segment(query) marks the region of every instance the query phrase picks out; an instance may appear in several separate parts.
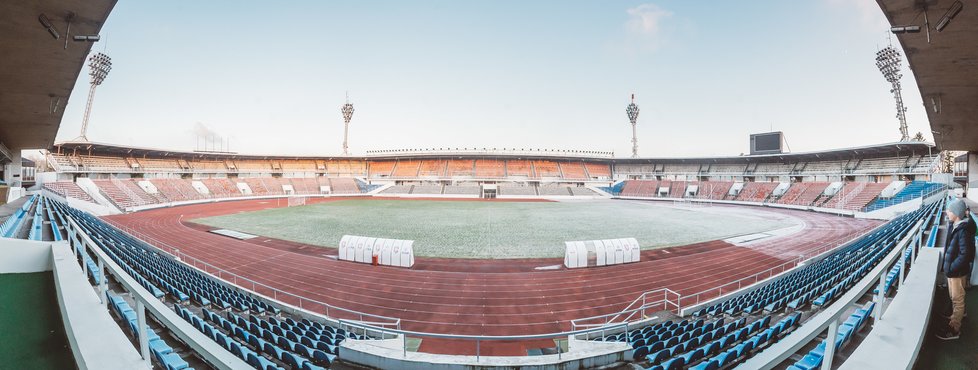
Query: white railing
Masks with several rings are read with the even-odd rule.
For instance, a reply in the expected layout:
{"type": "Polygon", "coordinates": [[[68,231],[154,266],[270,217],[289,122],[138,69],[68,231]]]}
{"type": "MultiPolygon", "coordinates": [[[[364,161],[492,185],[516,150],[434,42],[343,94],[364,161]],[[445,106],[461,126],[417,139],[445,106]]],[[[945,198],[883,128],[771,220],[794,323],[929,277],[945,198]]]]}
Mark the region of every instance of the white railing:
{"type": "Polygon", "coordinates": [[[667,288],[646,292],[641,295],[624,309],[619,312],[571,320],[572,330],[580,330],[598,327],[605,327],[619,323],[626,323],[649,319],[646,313],[651,312],[668,311],[679,313],[681,308],[680,303],[681,296],[677,293],[667,288]],[[633,320],[637,314],[639,320],[633,320]]]}

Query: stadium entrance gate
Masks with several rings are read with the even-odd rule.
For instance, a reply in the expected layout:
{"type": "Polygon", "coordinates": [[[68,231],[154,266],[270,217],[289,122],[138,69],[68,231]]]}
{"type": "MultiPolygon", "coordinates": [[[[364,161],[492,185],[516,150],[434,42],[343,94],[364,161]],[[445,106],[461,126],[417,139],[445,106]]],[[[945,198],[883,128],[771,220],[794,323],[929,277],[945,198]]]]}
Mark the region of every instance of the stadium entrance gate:
{"type": "Polygon", "coordinates": [[[495,199],[497,195],[497,184],[483,184],[482,187],[481,198],[488,199],[495,199]]]}

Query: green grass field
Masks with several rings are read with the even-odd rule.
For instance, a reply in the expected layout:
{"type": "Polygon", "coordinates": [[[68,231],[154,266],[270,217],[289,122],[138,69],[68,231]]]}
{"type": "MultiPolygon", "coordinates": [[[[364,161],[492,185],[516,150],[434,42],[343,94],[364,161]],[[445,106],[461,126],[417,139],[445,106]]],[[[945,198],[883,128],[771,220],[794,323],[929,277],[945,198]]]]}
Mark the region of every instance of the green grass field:
{"type": "Polygon", "coordinates": [[[343,234],[398,239],[415,240],[414,247],[416,256],[466,258],[518,258],[563,257],[565,241],[635,237],[645,249],[694,243],[765,231],[794,225],[792,220],[752,216],[750,208],[677,208],[644,202],[602,200],[565,202],[496,202],[357,199],[235,214],[192,220],[197,223],[259,235],[321,246],[336,247],[343,234]]]}

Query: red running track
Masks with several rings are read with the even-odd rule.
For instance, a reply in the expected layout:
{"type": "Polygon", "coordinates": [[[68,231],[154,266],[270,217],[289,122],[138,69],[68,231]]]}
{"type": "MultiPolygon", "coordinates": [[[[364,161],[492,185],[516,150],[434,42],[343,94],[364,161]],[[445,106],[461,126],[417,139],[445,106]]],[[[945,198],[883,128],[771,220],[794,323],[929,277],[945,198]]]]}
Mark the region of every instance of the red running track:
{"type": "MultiPolygon", "coordinates": [[[[177,247],[183,253],[241,276],[283,291],[338,307],[401,319],[402,330],[469,335],[517,335],[551,333],[570,330],[570,320],[618,312],[644,292],[667,288],[686,296],[719,287],[729,282],[761,273],[791,261],[799,255],[819,251],[829,245],[836,245],[878,225],[879,221],[847,218],[811,212],[758,207],[751,212],[760,217],[793,217],[803,222],[804,227],[796,233],[755,243],[747,247],[716,241],[642,252],[642,262],[612,267],[538,271],[534,267],[562,264],[562,259],[492,260],[461,260],[418,258],[414,269],[374,266],[335,260],[336,250],[263,237],[243,241],[205,232],[210,228],[181,220],[286,206],[285,201],[273,200],[248,200],[180,206],[105,217],[110,222],[130,228],[160,244],[177,247]]],[[[527,348],[554,347],[551,339],[533,342],[481,344],[481,355],[525,355],[527,348]]],[[[474,353],[476,345],[425,339],[420,350],[435,353],[474,353]]],[[[334,201],[343,198],[318,198],[309,202],[334,201]]],[[[279,296],[286,303],[297,304],[297,300],[279,296]]],[[[306,302],[304,308],[322,312],[321,307],[312,307],[306,302]]],[[[345,318],[333,310],[330,316],[345,318]]],[[[701,298],[719,295],[716,291],[701,298]]],[[[259,288],[258,293],[272,294],[259,288]]]]}

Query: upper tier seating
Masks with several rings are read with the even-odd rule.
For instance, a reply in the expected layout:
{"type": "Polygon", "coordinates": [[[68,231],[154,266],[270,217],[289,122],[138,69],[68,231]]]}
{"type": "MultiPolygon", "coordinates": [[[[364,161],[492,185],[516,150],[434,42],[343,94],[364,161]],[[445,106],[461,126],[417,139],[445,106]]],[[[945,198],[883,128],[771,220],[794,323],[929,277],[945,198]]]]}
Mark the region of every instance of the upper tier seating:
{"type": "Polygon", "coordinates": [[[133,170],[125,159],[118,157],[85,156],[78,156],[78,158],[82,164],[81,169],[98,172],[130,172],[133,170]]]}
{"type": "Polygon", "coordinates": [[[506,170],[507,176],[513,177],[514,176],[518,176],[533,177],[532,167],[529,161],[523,160],[506,160],[506,170]]]}
{"type": "Polygon", "coordinates": [[[480,159],[475,161],[475,177],[480,178],[504,178],[506,175],[506,165],[504,161],[500,160],[488,160],[480,159]]]}
{"type": "Polygon", "coordinates": [[[388,177],[392,176],[392,172],[394,168],[396,161],[371,161],[368,166],[371,178],[381,178],[388,177]]]}
{"type": "Polygon", "coordinates": [[[132,158],[130,163],[134,163],[138,165],[134,169],[138,171],[141,170],[147,172],[179,172],[183,170],[175,159],[161,159],[139,158],[132,158]]]}
{"type": "Polygon", "coordinates": [[[228,171],[228,164],[223,161],[214,161],[196,160],[189,163],[194,170],[206,172],[207,171],[224,172],[228,171]]]}
{"type": "Polygon", "coordinates": [[[611,173],[610,166],[606,164],[597,163],[589,162],[585,162],[584,164],[587,172],[590,178],[611,178],[611,173]]]}
{"type": "Polygon", "coordinates": [[[467,177],[472,177],[475,173],[475,167],[474,160],[469,160],[465,159],[461,160],[455,159],[449,161],[448,167],[448,171],[447,176],[452,177],[458,176],[467,177]]]}
{"type": "Polygon", "coordinates": [[[313,172],[317,171],[317,165],[315,160],[301,159],[296,160],[283,160],[279,161],[281,165],[281,170],[285,172],[313,172]]]}
{"type": "Polygon", "coordinates": [[[583,180],[588,178],[583,162],[558,162],[559,167],[564,179],[573,180],[583,180]]]}
{"type": "Polygon", "coordinates": [[[394,168],[392,176],[396,178],[415,178],[419,176],[419,172],[421,161],[415,160],[398,160],[394,168]]]}
{"type": "Polygon", "coordinates": [[[556,161],[535,160],[531,162],[532,166],[534,169],[535,177],[542,178],[557,178],[561,177],[560,169],[559,169],[556,161]]]}
{"type": "Polygon", "coordinates": [[[363,177],[367,175],[367,169],[366,162],[359,160],[331,160],[326,162],[326,171],[331,176],[354,176],[363,177]]]}
{"type": "Polygon", "coordinates": [[[445,175],[447,165],[447,161],[441,160],[423,160],[418,173],[418,177],[441,177],[445,175]]]}

